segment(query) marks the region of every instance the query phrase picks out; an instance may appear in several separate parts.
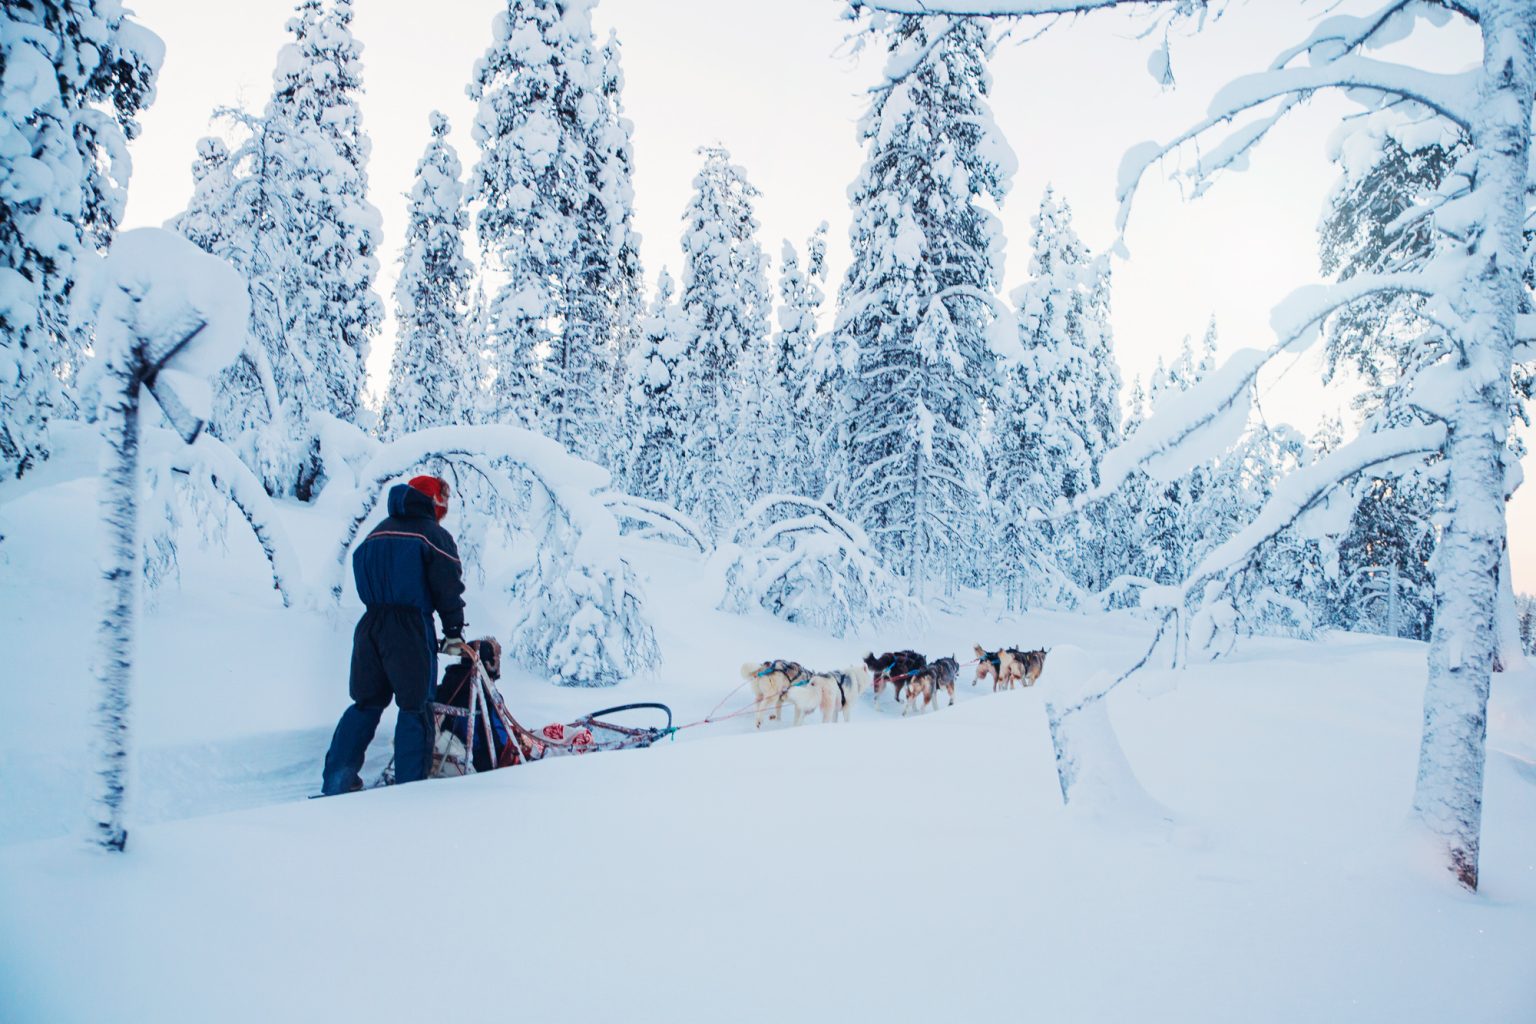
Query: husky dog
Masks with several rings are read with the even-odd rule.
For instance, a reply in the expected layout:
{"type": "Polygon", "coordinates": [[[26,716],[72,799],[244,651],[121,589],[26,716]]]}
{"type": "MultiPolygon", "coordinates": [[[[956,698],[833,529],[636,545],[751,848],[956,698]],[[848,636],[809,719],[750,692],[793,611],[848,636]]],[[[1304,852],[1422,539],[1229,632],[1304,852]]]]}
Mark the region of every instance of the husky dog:
{"type": "Polygon", "coordinates": [[[744,664],[741,668],[742,677],[751,682],[754,696],[755,727],[760,728],[765,716],[770,719],[778,718],[788,690],[793,684],[809,677],[808,671],[796,662],[784,660],[775,660],[768,662],[744,664]],[[773,709],[769,712],[770,703],[773,709]]]}
{"type": "Polygon", "coordinates": [[[927,664],[926,657],[910,650],[884,653],[877,658],[872,652],[863,659],[863,663],[872,675],[874,703],[878,704],[879,697],[884,687],[888,682],[893,685],[896,702],[901,702],[903,689],[914,672],[927,664]]]}
{"type": "Polygon", "coordinates": [[[1048,649],[1042,649],[1036,650],[1023,652],[1022,675],[1022,686],[1034,686],[1042,673],[1048,649]]]}
{"type": "Polygon", "coordinates": [[[973,680],[973,687],[986,678],[991,678],[993,683],[993,691],[997,691],[1000,681],[1000,659],[1001,651],[988,652],[978,644],[973,647],[977,660],[976,676],[973,680]]]}
{"type": "Polygon", "coordinates": [[[958,674],[958,663],[953,656],[938,659],[916,672],[910,679],[906,704],[903,709],[903,716],[916,707],[920,712],[934,703],[939,690],[947,690],[949,697],[949,706],[953,705],[956,678],[958,674]],[[921,698],[922,707],[916,706],[921,698]]]}
{"type": "Polygon", "coordinates": [[[1011,689],[1015,681],[1021,686],[1033,686],[1042,673],[1047,649],[1025,651],[1015,648],[1007,648],[1000,652],[1001,669],[999,674],[1006,688],[1011,689]]]}
{"type": "MultiPolygon", "coordinates": [[[[840,713],[844,722],[851,721],[852,705],[868,686],[870,675],[868,668],[862,664],[856,664],[845,669],[813,674],[812,679],[818,686],[829,687],[826,692],[836,697],[831,720],[835,721],[840,713]]],[[[822,704],[823,720],[827,720],[826,705],[822,704]]]]}
{"type": "Polygon", "coordinates": [[[823,723],[833,723],[837,710],[838,695],[836,685],[828,677],[818,674],[811,674],[790,684],[783,694],[783,701],[794,709],[793,726],[800,726],[810,712],[820,709],[823,723]]]}

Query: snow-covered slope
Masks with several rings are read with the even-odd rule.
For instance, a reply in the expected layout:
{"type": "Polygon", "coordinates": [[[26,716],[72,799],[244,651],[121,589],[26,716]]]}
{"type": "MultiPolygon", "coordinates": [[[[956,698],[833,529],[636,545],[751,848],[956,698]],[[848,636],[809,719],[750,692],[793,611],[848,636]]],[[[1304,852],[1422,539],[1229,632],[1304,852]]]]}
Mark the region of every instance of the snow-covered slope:
{"type": "MultiPolygon", "coordinates": [[[[1530,679],[1502,679],[1494,702],[1481,894],[1465,895],[1403,825],[1412,791],[1424,673],[1420,645],[1347,635],[1321,643],[1249,642],[1220,663],[1179,673],[1151,671],[1114,693],[1110,714],[1138,780],[1160,813],[1133,820],[1088,803],[1062,808],[1043,711],[1055,681],[1134,662],[1149,631],[1131,617],[1032,615],[1011,622],[968,604],[937,612],[921,633],[832,640],[768,618],[714,612],[714,585],[699,560],[667,549],[637,548],[665,661],[661,672],[608,691],[562,689],[517,673],[501,687],[521,719],[537,724],[626,699],[664,699],[685,723],[704,717],[738,682],[741,662],[780,655],[825,667],[848,664],[870,647],[911,646],[968,661],[971,642],[1045,644],[1053,649],[1039,688],[994,695],[962,678],[959,704],[912,720],[865,697],[849,725],[753,729],[749,717],[691,729],[650,750],[561,759],[481,776],[310,802],[329,731],[345,702],[345,664],[355,610],[282,610],[253,544],[232,521],[225,550],[202,551],[185,538],[181,584],[158,592],[148,612],[133,716],[139,751],[127,855],[108,858],[66,834],[83,823],[88,770],[95,488],[61,468],[54,482],[0,504],[0,636],[11,672],[0,691],[0,978],[5,1021],[260,1021],[620,1018],[634,1020],[1514,1021],[1536,1018],[1536,764],[1530,679]]],[[[504,611],[484,592],[470,594],[473,628],[491,629],[504,611]]],[[[321,529],[295,510],[289,523],[299,541],[321,529]]],[[[388,719],[373,758],[388,758],[388,719]]]]}

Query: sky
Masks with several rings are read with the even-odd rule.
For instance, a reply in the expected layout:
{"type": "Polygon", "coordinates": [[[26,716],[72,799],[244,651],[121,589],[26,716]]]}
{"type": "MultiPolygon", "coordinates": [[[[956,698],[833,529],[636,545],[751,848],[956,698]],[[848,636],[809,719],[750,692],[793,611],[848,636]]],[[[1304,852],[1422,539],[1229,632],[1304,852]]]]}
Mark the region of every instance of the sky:
{"type": "MultiPolygon", "coordinates": [[[[839,0],[600,0],[595,17],[600,38],[614,30],[623,45],[625,113],[634,123],[636,219],[648,281],[664,266],[679,272],[682,217],[703,144],[723,144],[762,193],[757,209],[762,244],[776,266],[784,239],[799,247],[823,219],[829,223],[830,295],[847,263],[848,191],[863,161],[857,125],[883,60],[877,51],[855,52],[839,0]]],[[[1173,36],[1174,87],[1164,88],[1146,69],[1157,40],[1140,37],[1151,22],[1114,13],[1061,20],[1037,39],[1004,39],[993,60],[993,115],[1019,160],[1011,192],[1000,211],[1007,243],[1003,276],[1005,297],[1028,277],[1030,220],[1048,184],[1071,204],[1078,233],[1095,250],[1115,240],[1115,192],[1122,155],[1139,141],[1168,139],[1200,119],[1213,92],[1236,74],[1261,67],[1299,33],[1291,4],[1234,4],[1214,25],[1173,36]]],[[[1272,131],[1243,173],[1225,176],[1206,196],[1193,200],[1156,169],[1141,186],[1125,235],[1128,257],[1114,266],[1113,317],[1116,353],[1127,387],[1216,319],[1221,353],[1271,344],[1270,311],[1295,288],[1318,281],[1316,228],[1338,171],[1328,158],[1328,141],[1347,104],[1324,97],[1272,131]]],[[[464,90],[505,0],[441,0],[427,13],[403,0],[355,0],[354,32],[363,45],[363,122],[371,137],[370,190],[385,223],[379,289],[389,309],[412,174],[428,138],[428,113],[445,112],[466,172],[477,156],[469,129],[475,108],[464,90]]],[[[164,38],[167,52],[155,102],[141,120],[125,227],[161,223],[183,209],[191,193],[190,162],[217,106],[263,107],[293,4],[285,0],[129,0],[138,20],[164,38]]],[[[1344,391],[1322,388],[1320,355],[1316,351],[1284,360],[1261,381],[1260,409],[1267,418],[1309,428],[1325,413],[1348,415],[1344,391]]],[[[1511,505],[1511,548],[1517,588],[1536,589],[1536,495],[1527,492],[1511,505]]],[[[382,391],[392,347],[392,321],[369,358],[371,388],[382,391]]]]}

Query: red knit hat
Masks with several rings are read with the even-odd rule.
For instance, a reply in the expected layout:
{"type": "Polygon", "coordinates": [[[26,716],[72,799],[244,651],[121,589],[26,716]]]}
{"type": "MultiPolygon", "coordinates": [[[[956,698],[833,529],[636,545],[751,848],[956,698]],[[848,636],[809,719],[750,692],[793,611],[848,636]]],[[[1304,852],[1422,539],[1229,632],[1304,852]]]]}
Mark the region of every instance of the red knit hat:
{"type": "Polygon", "coordinates": [[[432,498],[436,520],[441,521],[448,511],[448,501],[451,491],[448,483],[443,479],[433,476],[421,475],[408,480],[408,486],[432,498]]]}

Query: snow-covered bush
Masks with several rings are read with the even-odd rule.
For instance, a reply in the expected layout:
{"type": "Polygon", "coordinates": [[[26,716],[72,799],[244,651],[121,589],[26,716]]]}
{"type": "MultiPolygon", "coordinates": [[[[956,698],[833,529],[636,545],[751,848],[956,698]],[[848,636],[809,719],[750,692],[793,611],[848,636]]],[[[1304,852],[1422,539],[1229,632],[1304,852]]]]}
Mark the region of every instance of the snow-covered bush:
{"type": "Polygon", "coordinates": [[[740,614],[759,606],[788,621],[811,626],[839,637],[866,627],[908,621],[919,613],[917,604],[905,596],[905,587],[883,567],[862,530],[821,502],[795,496],[767,495],[749,508],[729,544],[721,547],[717,556],[724,565],[725,590],[719,608],[740,614]]]}
{"type": "Polygon", "coordinates": [[[634,573],[618,552],[619,526],[599,495],[610,481],[606,470],[574,457],[551,439],[521,428],[493,425],[431,428],[380,445],[334,420],[326,429],[327,475],[333,482],[321,496],[320,507],[344,518],[331,566],[331,592],[340,598],[349,552],[388,485],[427,466],[479,481],[480,486],[455,490],[461,495],[493,497],[473,512],[495,520],[504,535],[484,540],[486,579],[511,593],[516,612],[504,644],[509,657],[546,672],[562,685],[606,686],[654,667],[660,659],[653,628],[643,613],[644,597],[634,573]]]}

